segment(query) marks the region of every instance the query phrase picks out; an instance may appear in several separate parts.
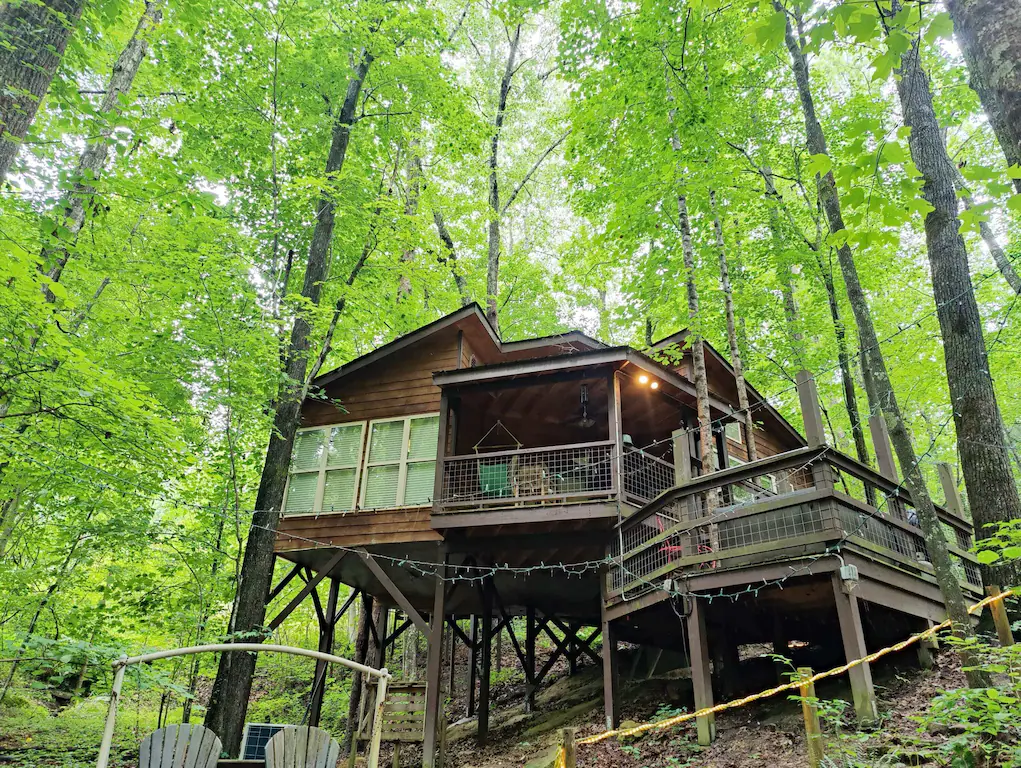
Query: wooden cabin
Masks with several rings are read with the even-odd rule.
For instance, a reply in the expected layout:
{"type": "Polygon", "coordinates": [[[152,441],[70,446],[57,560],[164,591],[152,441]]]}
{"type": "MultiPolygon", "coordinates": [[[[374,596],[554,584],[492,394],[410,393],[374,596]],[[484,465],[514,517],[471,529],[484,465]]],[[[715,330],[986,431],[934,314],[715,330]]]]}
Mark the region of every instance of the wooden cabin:
{"type": "MultiPolygon", "coordinates": [[[[849,659],[945,616],[907,491],[900,486],[882,425],[874,424],[878,472],[826,446],[812,377],[798,378],[806,435],[802,436],[752,387],[750,394],[757,459],[749,464],[733,369],[717,351],[706,345],[714,444],[700,446],[690,361],[682,332],[644,351],[602,343],[579,332],[515,342],[503,342],[474,304],[418,329],[319,377],[302,407],[275,552],[308,580],[299,600],[326,578],[349,585],[399,610],[429,638],[424,764],[434,765],[442,700],[443,636],[468,645],[479,662],[479,737],[485,739],[488,726],[489,647],[494,633],[525,625],[524,637],[513,639],[532,697],[551,665],[536,669],[535,638],[544,630],[573,664],[586,655],[603,665],[607,723],[616,723],[617,649],[620,641],[683,653],[691,670],[695,706],[738,692],[741,645],[766,642],[783,654],[792,640],[833,648],[835,660],[849,659]],[[602,651],[578,635],[583,627],[598,627],[602,651]],[[712,451],[715,472],[700,475],[703,452],[712,451]],[[471,638],[453,622],[471,617],[471,638]]],[[[941,512],[966,591],[978,597],[981,583],[970,549],[972,529],[953,502],[941,512]]],[[[869,668],[863,665],[851,674],[857,712],[863,719],[876,715],[869,668]]],[[[375,627],[372,634],[385,648],[397,635],[375,627]]],[[[712,740],[712,720],[699,722],[700,741],[712,740]]],[[[314,691],[313,719],[317,719],[323,695],[314,691]]],[[[324,622],[323,644],[331,642],[332,622],[324,622]]]]}

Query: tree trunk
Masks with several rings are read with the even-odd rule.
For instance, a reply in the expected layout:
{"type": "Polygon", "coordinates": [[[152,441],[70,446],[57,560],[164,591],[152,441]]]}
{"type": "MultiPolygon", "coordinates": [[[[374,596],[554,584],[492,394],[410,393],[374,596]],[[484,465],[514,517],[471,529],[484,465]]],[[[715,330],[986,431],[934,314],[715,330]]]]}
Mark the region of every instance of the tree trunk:
{"type": "MultiPolygon", "coordinates": [[[[905,124],[910,127],[909,144],[912,158],[924,179],[922,194],[934,209],[925,216],[926,243],[943,345],[946,370],[965,484],[978,536],[992,535],[1000,522],[1021,518],[1021,500],[1012,474],[1003,425],[990,373],[981,318],[971,282],[965,241],[959,231],[958,206],[952,162],[947,153],[933,105],[928,77],[922,70],[917,39],[913,38],[912,47],[903,55],[896,82],[905,124]]],[[[1015,583],[1017,569],[1004,565],[984,567],[986,583],[1015,583]]],[[[894,0],[890,12],[895,15],[901,3],[894,0]]],[[[1021,101],[1017,116],[1021,120],[1021,101]]],[[[1021,40],[1017,49],[1021,55],[1021,40]]]]}
{"type": "Polygon", "coordinates": [[[822,276],[827,296],[829,309],[837,346],[838,362],[841,373],[841,381],[846,409],[851,427],[857,458],[863,464],[870,465],[870,457],[858,407],[850,356],[846,335],[846,330],[840,312],[832,272],[823,261],[820,254],[816,252],[817,265],[822,276]]]}
{"type": "MultiPolygon", "coordinates": [[[[310,323],[307,315],[299,314],[294,320],[285,366],[285,377],[278,389],[275,414],[238,585],[234,626],[234,635],[264,635],[265,600],[271,586],[274,562],[273,545],[286,482],[288,465],[299,418],[300,406],[299,394],[305,382],[309,348],[310,323]]],[[[219,736],[228,754],[235,755],[239,749],[255,665],[254,654],[223,653],[221,657],[205,721],[219,736]]],[[[326,193],[317,202],[315,229],[310,247],[302,294],[308,305],[318,306],[328,270],[328,258],[335,222],[335,203],[331,193],[326,193]]],[[[332,182],[343,169],[360,92],[372,60],[371,54],[364,50],[355,71],[349,82],[344,102],[333,128],[331,144],[326,164],[327,181],[332,182]]]]}
{"type": "MultiPolygon", "coordinates": [[[[1008,166],[1021,164],[1021,3],[999,0],[948,0],[947,6],[954,23],[955,35],[968,65],[971,86],[977,92],[1006,158],[1008,166]]],[[[1014,179],[1016,190],[1021,193],[1021,179],[1014,179]]]]}
{"type": "MultiPolygon", "coordinates": [[[[410,141],[409,146],[409,159],[407,172],[408,182],[408,190],[405,205],[405,216],[412,220],[417,215],[422,175],[422,165],[417,153],[418,146],[416,141],[410,141]]],[[[409,273],[415,252],[413,248],[407,248],[402,251],[400,258],[400,272],[398,283],[397,301],[401,301],[409,298],[412,292],[411,278],[409,273]]]]}
{"type": "Polygon", "coordinates": [[[714,221],[714,228],[719,257],[720,281],[724,299],[728,339],[732,366],[734,370],[739,406],[742,420],[748,461],[752,462],[758,459],[754,438],[754,421],[750,407],[736,328],[732,286],[730,282],[725,243],[714,190],[710,190],[710,200],[714,221]]]}
{"type": "MultiPolygon", "coordinates": [[[[346,752],[350,752],[351,744],[356,735],[358,713],[360,705],[363,682],[361,672],[353,671],[351,679],[350,693],[345,736],[343,746],[346,752]]],[[[372,597],[363,592],[361,598],[360,622],[355,642],[355,659],[358,663],[366,664],[368,651],[369,631],[369,624],[372,613],[372,597]]]]}
{"type": "MultiPolygon", "coordinates": [[[[1012,262],[1006,255],[988,222],[983,220],[979,222],[980,234],[997,267],[1010,287],[1017,293],[1021,295],[1021,280],[1014,267],[1012,262]]],[[[970,209],[976,204],[963,177],[957,167],[951,163],[955,186],[963,201],[966,208],[970,209]]]]}
{"type": "Polygon", "coordinates": [[[79,21],[85,0],[8,0],[0,9],[0,35],[6,43],[0,49],[0,185],[4,182],[19,149],[33,122],[39,106],[48,91],[69,40],[79,21]]]}
{"type": "Polygon", "coordinates": [[[510,49],[500,84],[489,162],[490,172],[488,186],[489,191],[490,217],[488,228],[487,293],[486,302],[486,316],[494,328],[498,330],[498,311],[499,267],[501,246],[500,237],[500,219],[501,213],[497,173],[499,146],[511,81],[515,72],[515,64],[522,26],[518,24],[511,40],[510,49]]]}
{"type": "MultiPolygon", "coordinates": [[[[920,469],[919,463],[895,395],[850,247],[846,243],[837,248],[838,258],[858,330],[866,388],[874,411],[883,413],[893,445],[919,518],[927,550],[955,635],[962,638],[972,636],[971,623],[962,589],[953,570],[944,534],[920,469]]],[[[828,154],[824,133],[816,115],[810,82],[808,64],[785,10],[778,0],[773,0],[776,11],[785,13],[785,42],[791,56],[793,69],[805,121],[807,146],[811,154],[828,154]]],[[[839,198],[832,171],[817,177],[819,194],[831,233],[839,233],[845,229],[839,198]]],[[[966,672],[971,687],[985,687],[987,680],[979,671],[966,672]]],[[[974,667],[971,653],[962,650],[960,654],[965,668],[974,667]]]]}
{"type": "Polygon", "coordinates": [[[447,263],[449,267],[457,289],[462,307],[471,303],[472,299],[467,285],[467,281],[463,274],[458,270],[456,252],[454,243],[440,211],[434,209],[433,216],[434,222],[437,232],[447,251],[447,255],[440,259],[442,263],[447,263]]]}
{"type": "MultiPolygon", "coordinates": [[[[94,140],[88,142],[79,159],[72,189],[61,201],[62,218],[60,225],[68,234],[53,233],[54,243],[43,248],[39,268],[46,272],[52,281],[58,282],[69,257],[68,248],[73,247],[86,218],[86,207],[95,210],[93,182],[100,177],[108,157],[110,139],[115,128],[114,121],[123,111],[120,97],[129,93],[141,64],[148,50],[148,35],[162,20],[162,0],[146,1],[145,9],[132,35],[115,62],[99,111],[104,117],[110,115],[115,119],[105,121],[94,140]]],[[[49,288],[44,286],[44,293],[50,302],[56,300],[49,288]]]]}

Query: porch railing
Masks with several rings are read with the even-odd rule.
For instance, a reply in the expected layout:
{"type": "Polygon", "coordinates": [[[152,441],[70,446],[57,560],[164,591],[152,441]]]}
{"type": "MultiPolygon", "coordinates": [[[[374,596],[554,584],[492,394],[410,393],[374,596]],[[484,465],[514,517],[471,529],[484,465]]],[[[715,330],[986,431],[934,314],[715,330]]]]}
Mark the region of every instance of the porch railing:
{"type": "Polygon", "coordinates": [[[441,512],[484,507],[565,502],[615,498],[618,492],[617,473],[614,467],[616,448],[612,440],[585,443],[451,456],[443,458],[441,486],[436,507],[441,512]]]}
{"type": "Polygon", "coordinates": [[[676,485],[674,464],[632,446],[625,446],[622,455],[622,475],[623,497],[626,502],[640,506],[649,503],[658,496],[676,485]]]}
{"type": "MultiPolygon", "coordinates": [[[[618,526],[608,581],[610,595],[628,599],[658,588],[663,579],[678,573],[696,576],[699,572],[773,561],[824,549],[835,542],[850,544],[896,565],[926,570],[928,555],[910,495],[896,483],[829,447],[803,448],[697,478],[658,497],[618,526]]],[[[972,542],[972,524],[937,507],[958,576],[963,583],[976,587],[981,585],[976,558],[968,552],[972,542]]]]}

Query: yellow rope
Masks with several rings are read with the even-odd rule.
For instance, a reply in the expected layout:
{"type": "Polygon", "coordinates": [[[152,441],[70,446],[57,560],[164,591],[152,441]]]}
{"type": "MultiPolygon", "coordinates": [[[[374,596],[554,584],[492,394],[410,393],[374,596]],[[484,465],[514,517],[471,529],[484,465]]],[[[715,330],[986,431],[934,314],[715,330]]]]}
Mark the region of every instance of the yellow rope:
{"type": "MultiPolygon", "coordinates": [[[[627,737],[653,730],[659,730],[728,709],[738,708],[758,700],[764,699],[785,691],[793,690],[828,677],[840,675],[857,666],[874,661],[890,653],[899,651],[915,643],[928,638],[952,625],[952,621],[949,619],[941,623],[897,643],[833,669],[818,673],[807,679],[801,679],[765,690],[742,698],[690,713],[685,713],[660,721],[644,723],[631,728],[611,730],[576,740],[578,745],[596,743],[612,737],[627,737]]],[[[986,598],[968,608],[968,614],[977,613],[990,604],[1001,601],[1015,593],[1011,589],[986,598]]],[[[560,747],[553,768],[566,768],[566,753],[560,747]]]]}

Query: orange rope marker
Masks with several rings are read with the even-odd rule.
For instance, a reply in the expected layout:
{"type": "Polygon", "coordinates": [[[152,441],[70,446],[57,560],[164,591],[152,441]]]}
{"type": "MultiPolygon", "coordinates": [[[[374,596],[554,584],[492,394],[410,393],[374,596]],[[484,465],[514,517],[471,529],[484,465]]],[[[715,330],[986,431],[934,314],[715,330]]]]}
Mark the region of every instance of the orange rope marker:
{"type": "MultiPolygon", "coordinates": [[[[655,730],[661,730],[700,717],[726,710],[738,708],[759,700],[815,682],[828,677],[840,675],[857,666],[874,661],[886,655],[902,650],[943,630],[951,627],[952,621],[948,619],[943,622],[893,645],[887,647],[838,667],[816,674],[809,678],[792,681],[748,696],[691,713],[685,713],[660,721],[644,723],[628,729],[613,729],[576,740],[577,745],[593,744],[614,737],[628,737],[655,730]]],[[[986,598],[968,608],[968,614],[977,613],[987,606],[1000,602],[1015,594],[1011,589],[986,598]]],[[[558,751],[553,768],[565,768],[565,754],[562,746],[558,751]]]]}

